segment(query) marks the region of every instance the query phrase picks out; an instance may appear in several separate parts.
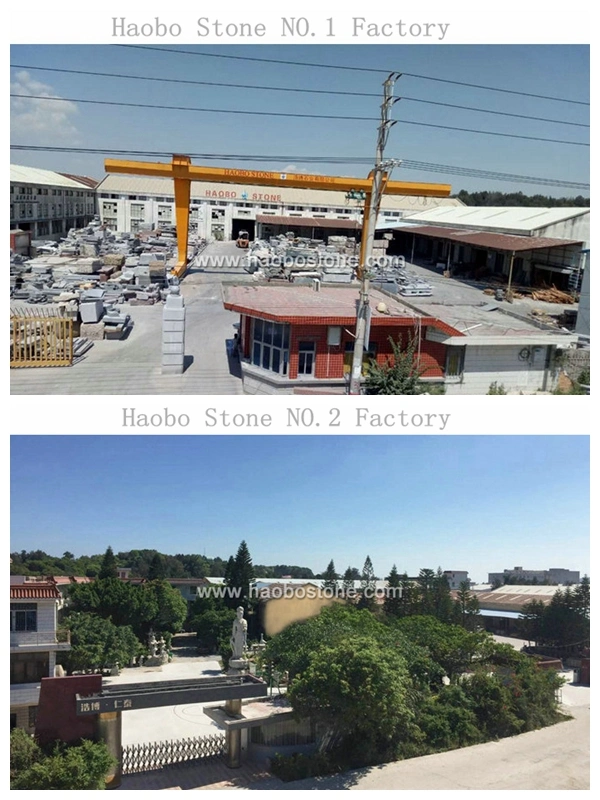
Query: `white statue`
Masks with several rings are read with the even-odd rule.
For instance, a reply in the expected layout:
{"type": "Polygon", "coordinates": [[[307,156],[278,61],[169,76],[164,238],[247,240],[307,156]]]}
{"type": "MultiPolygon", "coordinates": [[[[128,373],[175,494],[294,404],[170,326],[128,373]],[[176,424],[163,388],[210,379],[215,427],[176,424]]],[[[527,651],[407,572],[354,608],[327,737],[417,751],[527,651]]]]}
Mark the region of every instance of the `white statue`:
{"type": "Polygon", "coordinates": [[[244,610],[241,606],[236,609],[236,618],[233,623],[230,643],[232,650],[232,659],[243,659],[247,644],[247,622],[244,618],[244,610]]]}

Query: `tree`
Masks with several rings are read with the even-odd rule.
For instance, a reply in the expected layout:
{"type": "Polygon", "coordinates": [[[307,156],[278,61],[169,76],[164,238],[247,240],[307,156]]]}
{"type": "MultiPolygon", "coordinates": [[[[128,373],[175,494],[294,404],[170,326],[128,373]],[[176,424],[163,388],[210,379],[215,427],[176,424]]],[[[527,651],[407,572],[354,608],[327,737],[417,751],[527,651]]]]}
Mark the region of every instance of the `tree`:
{"type": "Polygon", "coordinates": [[[35,740],[24,730],[20,728],[14,728],[10,734],[10,773],[11,785],[13,780],[19,774],[30,768],[33,764],[38,762],[43,756],[41,749],[35,740]]]}
{"type": "Polygon", "coordinates": [[[397,617],[401,616],[402,602],[402,592],[401,579],[395,564],[394,564],[387,579],[387,587],[386,596],[384,602],[384,610],[387,615],[397,617]]]}
{"type": "Polygon", "coordinates": [[[82,740],[81,744],[73,746],[56,745],[51,755],[42,758],[28,768],[18,772],[11,781],[11,789],[47,790],[51,789],[68,790],[105,789],[105,777],[117,763],[104,743],[82,740]]]}
{"type": "Polygon", "coordinates": [[[456,598],[454,605],[454,609],[456,621],[468,630],[476,630],[478,623],[480,607],[478,599],[470,590],[470,585],[468,579],[460,583],[456,598]]]}
{"type": "Polygon", "coordinates": [[[420,379],[425,370],[415,358],[417,346],[417,340],[415,336],[409,338],[406,349],[402,350],[402,343],[401,338],[397,343],[391,336],[389,339],[393,354],[384,365],[379,365],[373,359],[369,365],[365,381],[365,393],[371,395],[413,395],[422,394],[427,391],[427,386],[421,383],[420,379]]]}
{"type": "Polygon", "coordinates": [[[217,610],[209,610],[194,619],[193,623],[197,633],[198,645],[202,650],[206,650],[213,654],[221,651],[223,643],[228,644],[231,633],[233,620],[235,619],[235,610],[226,608],[217,610]]]}
{"type": "Polygon", "coordinates": [[[360,578],[360,574],[356,568],[352,568],[348,566],[343,576],[342,589],[346,597],[354,597],[354,590],[355,580],[360,578]],[[355,578],[355,573],[358,573],[358,578],[355,578]]]}
{"type": "Polygon", "coordinates": [[[411,706],[411,683],[406,661],[400,653],[369,637],[356,636],[334,644],[324,643],[310,654],[307,668],[290,683],[288,698],[295,712],[325,726],[331,739],[368,764],[384,757],[409,730],[413,713],[411,706]]]}
{"type": "Polygon", "coordinates": [[[126,667],[143,652],[143,647],[130,626],[116,626],[111,621],[90,613],[75,612],[66,619],[66,624],[71,634],[71,650],[58,653],[58,659],[69,674],[81,670],[100,669],[118,664],[126,667]]]}
{"type": "Polygon", "coordinates": [[[398,620],[395,624],[395,628],[416,644],[427,649],[436,663],[440,665],[450,679],[454,679],[468,668],[476,657],[480,658],[488,654],[489,648],[494,642],[486,632],[470,632],[459,626],[445,623],[431,616],[425,616],[415,615],[398,620]]]}
{"type": "Polygon", "coordinates": [[[249,590],[255,579],[255,574],[251,556],[246,542],[243,540],[240,544],[237,552],[227,580],[226,585],[233,590],[227,599],[227,603],[230,607],[243,606],[248,610],[249,604],[249,590]]]}
{"type": "Polygon", "coordinates": [[[117,565],[117,561],[112,549],[113,548],[109,546],[105,552],[98,575],[99,579],[114,578],[118,578],[117,565]]]}
{"type": "Polygon", "coordinates": [[[148,574],[147,576],[149,580],[154,580],[158,579],[162,580],[167,577],[168,570],[165,556],[160,553],[156,552],[152,558],[148,570],[148,574]]]}
{"type": "Polygon", "coordinates": [[[75,557],[74,554],[69,551],[65,551],[62,556],[64,560],[74,560],[75,557]]]}
{"type": "Polygon", "coordinates": [[[338,574],[336,573],[333,558],[329,563],[325,571],[322,576],[323,581],[322,585],[323,589],[330,589],[335,591],[337,587],[338,574]]]}
{"type": "Polygon", "coordinates": [[[153,605],[157,608],[157,612],[149,621],[149,626],[156,632],[174,634],[181,630],[187,615],[187,604],[178,590],[173,588],[167,580],[154,580],[143,584],[140,588],[145,596],[148,603],[153,605]]]}
{"type": "Polygon", "coordinates": [[[453,613],[453,606],[448,579],[441,569],[439,566],[433,582],[433,592],[434,614],[437,618],[445,622],[451,622],[453,613]]]}
{"type": "Polygon", "coordinates": [[[435,573],[432,569],[424,568],[420,570],[417,580],[420,595],[419,600],[419,613],[422,615],[430,615],[435,616],[435,602],[434,597],[435,573]]]}
{"type": "Polygon", "coordinates": [[[361,597],[359,601],[359,607],[373,609],[375,606],[375,594],[376,582],[374,570],[370,556],[367,554],[363,567],[361,578],[361,597]]]}

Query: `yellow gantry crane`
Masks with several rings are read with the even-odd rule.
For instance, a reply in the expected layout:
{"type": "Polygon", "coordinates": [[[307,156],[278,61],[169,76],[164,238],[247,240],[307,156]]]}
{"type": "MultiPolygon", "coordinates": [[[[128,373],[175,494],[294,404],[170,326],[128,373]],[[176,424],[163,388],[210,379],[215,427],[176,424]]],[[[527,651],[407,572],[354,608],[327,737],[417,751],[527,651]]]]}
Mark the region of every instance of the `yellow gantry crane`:
{"type": "MultiPolygon", "coordinates": [[[[363,220],[363,245],[365,240],[364,232],[367,228],[372,186],[372,175],[364,179],[344,177],[220,168],[193,166],[189,156],[174,154],[171,163],[130,161],[109,159],[105,160],[106,173],[141,175],[151,177],[173,178],[174,188],[178,250],[178,262],[172,273],[181,278],[187,270],[187,252],[189,225],[189,211],[192,181],[300,188],[310,188],[342,192],[361,191],[365,193],[363,220]]],[[[389,195],[448,197],[451,191],[451,185],[413,182],[386,181],[384,192],[389,195]]],[[[364,267],[361,249],[360,266],[364,267]]]]}

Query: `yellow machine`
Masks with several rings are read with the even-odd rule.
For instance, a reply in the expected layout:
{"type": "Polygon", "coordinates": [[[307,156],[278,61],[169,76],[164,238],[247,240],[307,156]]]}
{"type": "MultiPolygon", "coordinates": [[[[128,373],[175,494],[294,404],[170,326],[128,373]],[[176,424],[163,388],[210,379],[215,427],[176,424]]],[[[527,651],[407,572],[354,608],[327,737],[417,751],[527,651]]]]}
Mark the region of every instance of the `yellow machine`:
{"type": "MultiPolygon", "coordinates": [[[[109,159],[105,160],[105,168],[107,173],[129,174],[156,177],[169,177],[174,179],[178,249],[178,261],[173,273],[181,278],[187,270],[187,251],[189,223],[190,190],[192,181],[205,181],[251,185],[278,186],[297,188],[314,188],[333,191],[349,192],[361,190],[366,194],[363,217],[363,235],[367,229],[372,186],[371,176],[364,179],[318,175],[273,172],[193,166],[189,156],[174,154],[171,163],[140,162],[109,159]]],[[[393,195],[448,197],[451,191],[451,185],[392,181],[385,182],[384,194],[393,195]]]]}

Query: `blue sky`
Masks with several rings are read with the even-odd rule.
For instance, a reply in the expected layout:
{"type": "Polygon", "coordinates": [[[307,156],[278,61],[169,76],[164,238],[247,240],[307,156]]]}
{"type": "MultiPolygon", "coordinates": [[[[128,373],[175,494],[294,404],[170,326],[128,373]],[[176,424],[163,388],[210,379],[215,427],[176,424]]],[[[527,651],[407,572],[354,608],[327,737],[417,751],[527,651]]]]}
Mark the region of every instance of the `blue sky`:
{"type": "MultiPolygon", "coordinates": [[[[12,144],[23,144],[214,153],[275,154],[290,157],[268,169],[289,169],[299,155],[373,157],[377,122],[299,119],[125,108],[20,99],[11,103],[12,144]]],[[[395,70],[589,102],[589,48],[585,46],[539,45],[427,45],[245,46],[177,45],[175,49],[395,70]]],[[[115,46],[39,45],[11,47],[11,64],[219,82],[380,93],[383,74],[322,69],[204,57],[115,46]]],[[[20,67],[11,70],[12,91],[21,94],[214,108],[377,117],[380,97],[348,97],[145,82],[40,71],[20,67]]],[[[589,182],[589,148],[478,135],[398,123],[392,131],[385,156],[582,182],[589,182]]],[[[397,81],[396,95],[535,116],[536,120],[522,120],[401,100],[393,110],[397,119],[589,143],[588,129],[540,121],[539,117],[589,124],[589,107],[432,82],[406,76],[397,81]]],[[[103,177],[103,156],[13,151],[11,162],[103,177]]],[[[453,190],[521,190],[527,193],[574,194],[578,191],[459,177],[446,177],[415,170],[397,170],[395,179],[452,182],[453,190]]],[[[326,166],[302,168],[331,174],[366,175],[366,166],[326,166]]],[[[261,162],[239,161],[233,165],[261,169],[261,162]]]]}
{"type": "Polygon", "coordinates": [[[58,556],[68,549],[77,555],[103,552],[109,544],[115,551],[151,547],[167,553],[200,553],[227,558],[245,538],[255,563],[303,565],[321,572],[332,557],[339,572],[349,565],[361,567],[368,553],[379,576],[387,574],[393,563],[410,574],[424,567],[469,571],[471,578],[483,582],[489,573],[518,565],[528,568],[564,567],[589,573],[589,437],[551,436],[458,436],[334,437],[306,436],[172,436],[16,436],[11,441],[11,551],[41,549],[58,556]]]}

